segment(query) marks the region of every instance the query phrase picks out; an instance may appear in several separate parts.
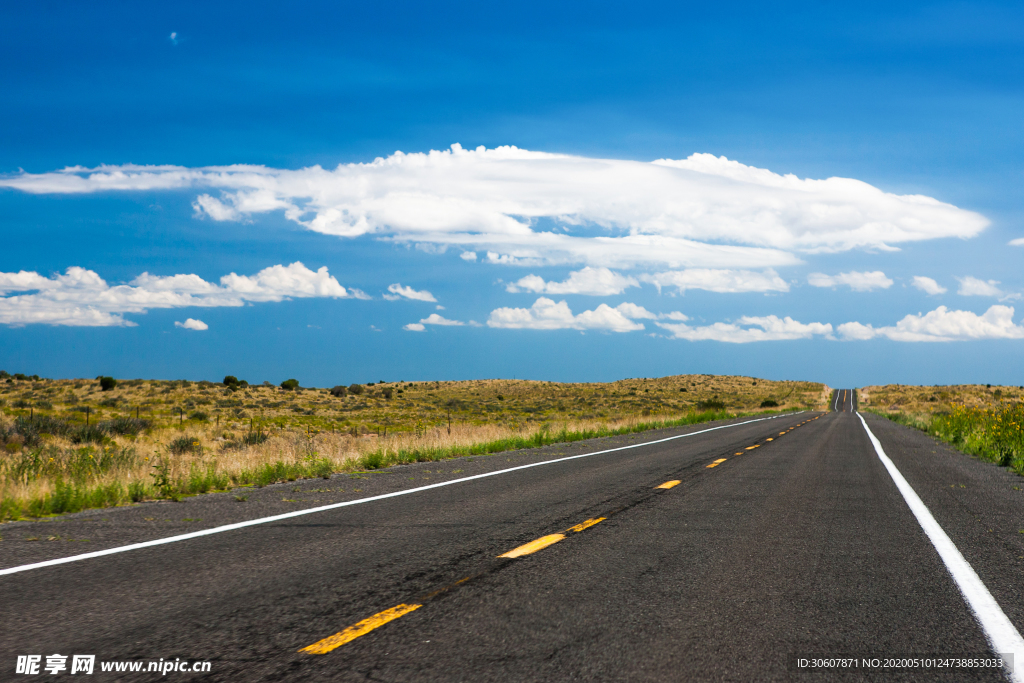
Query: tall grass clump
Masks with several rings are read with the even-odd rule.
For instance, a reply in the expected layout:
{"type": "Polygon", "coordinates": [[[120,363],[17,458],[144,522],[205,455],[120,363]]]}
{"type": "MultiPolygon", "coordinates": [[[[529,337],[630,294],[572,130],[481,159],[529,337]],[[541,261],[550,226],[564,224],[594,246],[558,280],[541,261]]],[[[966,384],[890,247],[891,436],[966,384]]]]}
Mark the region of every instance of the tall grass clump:
{"type": "Polygon", "coordinates": [[[1014,403],[994,409],[955,405],[949,413],[935,416],[932,421],[931,432],[962,450],[1000,465],[1010,467],[1019,474],[1024,474],[1024,404],[1014,403]]]}
{"type": "Polygon", "coordinates": [[[929,416],[914,415],[903,413],[877,413],[894,421],[926,432],[954,446],[959,450],[999,465],[1009,467],[1019,474],[1024,474],[1024,403],[1011,403],[992,408],[967,406],[960,404],[953,405],[950,411],[929,416]]]}

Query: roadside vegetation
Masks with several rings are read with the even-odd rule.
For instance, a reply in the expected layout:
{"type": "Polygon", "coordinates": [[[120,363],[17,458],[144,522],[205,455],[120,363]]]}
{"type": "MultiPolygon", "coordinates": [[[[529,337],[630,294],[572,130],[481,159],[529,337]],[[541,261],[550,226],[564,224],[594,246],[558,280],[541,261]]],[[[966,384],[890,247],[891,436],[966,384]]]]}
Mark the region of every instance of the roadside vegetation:
{"type": "Polygon", "coordinates": [[[188,495],[390,466],[395,464],[491,453],[725,418],[741,413],[822,407],[828,401],[828,388],[818,383],[765,381],[753,378],[693,375],[584,384],[499,380],[448,382],[375,382],[308,389],[292,378],[279,385],[254,385],[230,375],[221,382],[138,380],[55,380],[0,373],[0,521],[157,499],[176,500],[188,495]]]}
{"type": "Polygon", "coordinates": [[[861,409],[879,414],[902,424],[919,429],[944,441],[964,452],[1024,474],[1024,387],[973,385],[926,387],[890,385],[866,387],[858,392],[861,409]]]}

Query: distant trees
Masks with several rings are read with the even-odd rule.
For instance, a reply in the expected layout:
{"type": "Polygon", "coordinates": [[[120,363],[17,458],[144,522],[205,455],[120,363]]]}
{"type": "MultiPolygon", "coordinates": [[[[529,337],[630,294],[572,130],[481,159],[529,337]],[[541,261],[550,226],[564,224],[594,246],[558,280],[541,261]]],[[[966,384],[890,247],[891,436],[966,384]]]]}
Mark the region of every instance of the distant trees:
{"type": "Polygon", "coordinates": [[[107,376],[100,376],[99,379],[99,384],[102,391],[109,391],[114,389],[117,385],[117,381],[113,377],[107,376]]]}
{"type": "Polygon", "coordinates": [[[364,391],[364,387],[359,384],[354,383],[347,388],[349,392],[355,395],[361,395],[364,391]]]}
{"type": "Polygon", "coordinates": [[[228,388],[234,391],[248,387],[249,385],[246,380],[238,380],[236,376],[226,375],[222,383],[228,388]]]}
{"type": "Polygon", "coordinates": [[[299,388],[299,381],[296,379],[287,379],[280,384],[281,388],[289,391],[293,391],[299,388]]]}
{"type": "Polygon", "coordinates": [[[338,385],[330,389],[330,395],[337,397],[342,397],[346,396],[348,392],[348,388],[342,385],[338,385]]]}

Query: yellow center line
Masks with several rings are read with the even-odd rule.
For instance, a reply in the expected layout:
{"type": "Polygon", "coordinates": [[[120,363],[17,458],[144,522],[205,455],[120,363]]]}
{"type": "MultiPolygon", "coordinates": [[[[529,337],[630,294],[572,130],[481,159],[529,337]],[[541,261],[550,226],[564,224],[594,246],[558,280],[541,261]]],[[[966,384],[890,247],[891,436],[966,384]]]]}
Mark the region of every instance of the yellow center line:
{"type": "Polygon", "coordinates": [[[657,489],[670,489],[677,485],[681,483],[681,480],[670,480],[654,488],[657,489]]]}
{"type": "Polygon", "coordinates": [[[726,461],[726,460],[727,459],[723,458],[715,461],[711,464],[708,465],[707,468],[713,468],[726,461]]]}
{"type": "Polygon", "coordinates": [[[564,539],[565,535],[560,533],[544,536],[514,549],[498,556],[501,558],[515,558],[534,553],[558,542],[564,539]]]}
{"type": "Polygon", "coordinates": [[[770,438],[766,438],[766,441],[772,441],[775,439],[768,437],[770,438]]]}
{"type": "Polygon", "coordinates": [[[313,654],[325,654],[387,623],[421,607],[421,604],[400,604],[359,622],[334,635],[328,637],[298,651],[313,654]]]}
{"type": "MultiPolygon", "coordinates": [[[[567,529],[567,531],[580,532],[606,519],[605,517],[599,517],[586,520],[583,522],[567,529]]],[[[658,488],[671,488],[664,485],[658,488]]],[[[679,481],[674,483],[680,483],[679,481]]]]}
{"type": "Polygon", "coordinates": [[[780,435],[785,435],[786,433],[786,431],[782,431],[784,432],[780,432],[779,435],[782,436],[780,435]]]}
{"type": "Polygon", "coordinates": [[[745,451],[746,450],[750,450],[759,447],[758,445],[754,445],[749,447],[746,447],[745,451]]]}
{"type": "Polygon", "coordinates": [[[741,455],[744,453],[742,452],[738,452],[734,453],[734,455],[741,455]]]}

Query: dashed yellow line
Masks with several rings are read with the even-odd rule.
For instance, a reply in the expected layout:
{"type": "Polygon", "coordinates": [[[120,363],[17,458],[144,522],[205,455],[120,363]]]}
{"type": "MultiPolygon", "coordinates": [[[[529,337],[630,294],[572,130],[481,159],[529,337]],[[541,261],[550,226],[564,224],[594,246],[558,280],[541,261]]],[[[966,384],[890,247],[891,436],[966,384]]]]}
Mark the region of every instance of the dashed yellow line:
{"type": "Polygon", "coordinates": [[[422,607],[422,604],[401,604],[361,621],[347,628],[340,632],[299,650],[298,652],[321,655],[326,654],[339,647],[391,621],[422,607]]]}
{"type": "MultiPolygon", "coordinates": [[[[605,517],[600,517],[598,518],[588,519],[581,523],[571,527],[566,531],[577,532],[581,532],[586,529],[593,526],[606,519],[605,517]]],[[[670,488],[670,487],[663,485],[658,488],[670,488]]],[[[674,485],[681,482],[667,482],[674,485]]]]}
{"type": "MultiPolygon", "coordinates": [[[[403,603],[365,619],[347,628],[342,631],[301,649],[297,652],[320,655],[325,654],[423,606],[422,604],[407,604],[403,603]]],[[[500,558],[517,558],[537,552],[565,539],[565,533],[557,533],[541,537],[498,556],[500,558]]],[[[566,530],[566,532],[581,532],[605,520],[605,517],[589,519],[566,530]]],[[[670,480],[654,488],[669,490],[680,484],[682,480],[670,480]]],[[[706,466],[712,469],[725,462],[727,458],[721,458],[706,466]]],[[[745,448],[749,451],[759,447],[760,443],[745,448]]],[[[783,435],[796,428],[792,427],[778,434],[783,435]]],[[[795,426],[801,426],[811,420],[807,420],[795,426]]],[[[742,450],[734,455],[743,455],[742,450]]],[[[774,441],[772,437],[765,441],[774,441]]]]}
{"type": "Polygon", "coordinates": [[[516,558],[537,552],[566,538],[565,534],[561,533],[556,533],[539,538],[498,556],[501,558],[516,558]]]}

